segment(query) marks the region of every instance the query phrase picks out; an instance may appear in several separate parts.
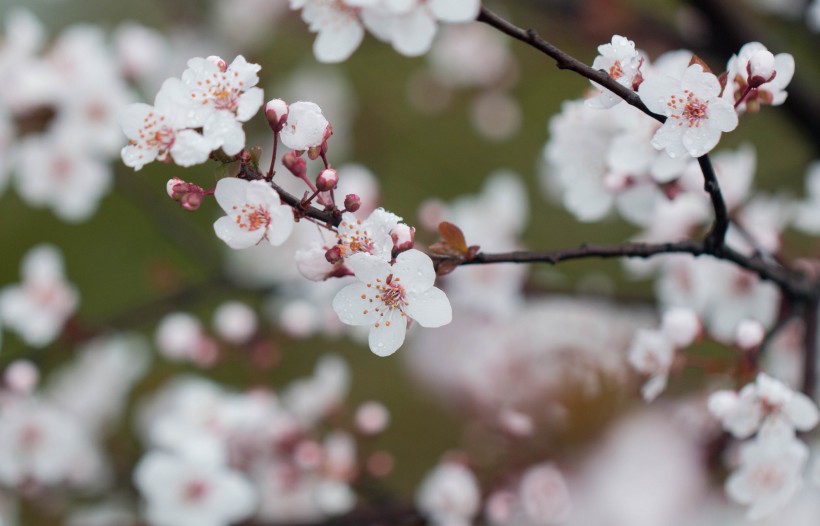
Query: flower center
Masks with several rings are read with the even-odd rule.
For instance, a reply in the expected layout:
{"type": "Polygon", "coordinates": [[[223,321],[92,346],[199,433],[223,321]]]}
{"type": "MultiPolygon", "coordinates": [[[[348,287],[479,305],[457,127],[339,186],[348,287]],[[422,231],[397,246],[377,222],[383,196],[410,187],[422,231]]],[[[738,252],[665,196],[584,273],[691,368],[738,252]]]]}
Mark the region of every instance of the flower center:
{"type": "Polygon", "coordinates": [[[190,482],[184,487],[183,494],[183,501],[191,503],[201,501],[206,495],[208,491],[208,486],[204,481],[195,480],[190,482]]]}
{"type": "MultiPolygon", "coordinates": [[[[406,297],[406,292],[403,286],[399,283],[400,279],[391,274],[383,281],[377,277],[375,287],[377,293],[374,297],[381,302],[385,308],[376,307],[375,311],[379,313],[380,319],[384,318],[385,314],[390,314],[395,309],[399,311],[402,317],[406,316],[404,309],[410,304],[406,297]]],[[[389,319],[384,322],[386,326],[390,326],[391,323],[389,319]]],[[[381,322],[377,321],[374,326],[379,327],[381,322]]]]}
{"type": "MultiPolygon", "coordinates": [[[[166,118],[164,115],[158,115],[151,111],[143,120],[143,126],[139,128],[138,132],[140,141],[150,149],[157,149],[161,151],[166,151],[172,146],[175,138],[174,130],[163,123],[166,118]]],[[[134,140],[130,140],[131,144],[141,149],[144,145],[134,140]]]]}
{"type": "Polygon", "coordinates": [[[618,79],[623,75],[623,71],[622,66],[620,60],[616,60],[609,70],[609,76],[613,79],[618,79]]]}
{"type": "Polygon", "coordinates": [[[360,252],[373,253],[373,243],[366,229],[361,228],[361,220],[357,220],[355,224],[343,221],[340,226],[340,230],[337,235],[338,243],[341,246],[343,257],[348,249],[353,253],[360,252]]]}
{"type": "Polygon", "coordinates": [[[235,217],[235,221],[238,226],[243,229],[251,232],[261,228],[267,228],[271,222],[270,212],[261,205],[254,205],[246,204],[241,207],[233,206],[233,210],[238,212],[235,217]]]}
{"type": "Polygon", "coordinates": [[[708,114],[708,102],[702,100],[697,97],[690,90],[684,90],[685,97],[680,97],[673,94],[666,106],[679,111],[679,113],[672,113],[670,117],[678,120],[678,125],[682,126],[686,124],[691,128],[700,126],[705,119],[706,121],[708,114]]]}
{"type": "Polygon", "coordinates": [[[197,81],[198,91],[194,91],[190,96],[195,100],[199,100],[202,105],[206,105],[210,104],[219,109],[234,111],[238,104],[238,95],[244,86],[244,82],[236,82],[237,87],[233,86],[239,72],[227,72],[213,73],[209,79],[197,81]]]}

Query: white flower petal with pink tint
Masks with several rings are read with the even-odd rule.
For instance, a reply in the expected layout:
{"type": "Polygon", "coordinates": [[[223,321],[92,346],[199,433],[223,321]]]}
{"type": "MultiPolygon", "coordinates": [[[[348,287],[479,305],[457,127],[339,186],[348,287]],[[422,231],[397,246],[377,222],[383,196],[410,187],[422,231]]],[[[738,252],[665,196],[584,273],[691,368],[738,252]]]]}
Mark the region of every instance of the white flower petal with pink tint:
{"type": "Polygon", "coordinates": [[[738,438],[746,438],[759,431],[762,436],[794,436],[796,431],[809,431],[817,425],[820,415],[814,402],[802,393],[791,390],[788,386],[764,373],[759,373],[754,383],[747,384],[738,394],[728,391],[719,391],[710,396],[709,409],[721,422],[724,428],[738,438]]]}
{"type": "Polygon", "coordinates": [[[255,87],[259,80],[257,73],[262,67],[247,62],[241,54],[223,71],[214,61],[199,57],[188,60],[188,68],[182,73],[182,81],[189,91],[189,116],[194,127],[203,125],[214,111],[226,111],[235,116],[236,120],[244,123],[257,113],[263,102],[263,91],[259,88],[255,87]]]}
{"type": "Polygon", "coordinates": [[[670,156],[674,158],[686,155],[698,157],[707,153],[715,147],[722,133],[735,129],[738,123],[737,113],[726,100],[719,98],[720,85],[715,75],[705,72],[699,64],[689,66],[680,80],[664,75],[651,75],[644,80],[639,89],[641,99],[651,111],[666,116],[667,120],[654,136],[652,144],[657,150],[665,149],[670,156]]]}
{"type": "Polygon", "coordinates": [[[758,440],[744,445],[740,453],[741,461],[739,469],[728,478],[725,485],[728,496],[738,503],[750,505],[746,517],[750,520],[757,520],[771,514],[786,505],[803,484],[803,472],[809,456],[808,448],[799,440],[793,438],[785,442],[778,440],[758,440]]]}
{"type": "Polygon", "coordinates": [[[17,285],[9,285],[0,290],[0,319],[5,327],[17,333],[28,346],[40,348],[48,345],[59,335],[66,321],[75,310],[79,301],[79,294],[75,287],[65,281],[62,255],[56,247],[44,244],[32,248],[24,257],[21,263],[21,283],[17,285]]]}
{"type": "Polygon", "coordinates": [[[415,500],[420,512],[435,526],[466,526],[472,523],[472,518],[477,514],[481,499],[477,480],[470,470],[459,464],[449,462],[440,464],[426,476],[417,490],[415,500]]]}
{"type": "Polygon", "coordinates": [[[559,524],[567,520],[572,510],[572,505],[568,488],[561,472],[551,463],[533,465],[524,473],[518,490],[520,502],[524,512],[533,525],[546,525],[559,524]]]}
{"type": "Polygon", "coordinates": [[[438,327],[449,323],[452,318],[451,305],[443,292],[433,286],[435,277],[432,261],[425,253],[412,249],[399,254],[394,265],[366,253],[356,253],[345,261],[347,265],[361,282],[349,285],[340,291],[333,300],[333,307],[342,322],[351,325],[370,325],[369,340],[370,350],[381,357],[394,353],[404,341],[408,319],[416,319],[421,326],[438,327]]]}
{"type": "Polygon", "coordinates": [[[141,459],[134,472],[134,484],[146,500],[148,521],[154,526],[226,526],[249,518],[256,508],[258,497],[252,484],[242,475],[225,467],[191,460],[165,452],[151,451],[141,459]]]}
{"type": "Polygon", "coordinates": [[[629,363],[639,372],[650,377],[642,389],[642,396],[648,402],[653,400],[665,389],[669,372],[674,356],[675,349],[672,343],[665,334],[657,330],[642,329],[637,331],[628,353],[629,363]]]}
{"type": "Polygon", "coordinates": [[[257,244],[264,238],[273,246],[281,245],[290,235],[295,224],[292,210],[289,206],[282,204],[278,194],[264,181],[247,181],[236,178],[224,178],[217,183],[214,196],[227,215],[217,220],[214,224],[216,235],[232,248],[236,249],[247,248],[257,244]]]}
{"type": "MultiPolygon", "coordinates": [[[[610,77],[623,86],[632,89],[640,68],[642,61],[633,41],[619,35],[614,35],[610,43],[598,46],[599,55],[594,59],[592,66],[593,69],[606,71],[610,77]]],[[[609,108],[619,103],[622,99],[610,91],[591,81],[592,85],[600,90],[600,94],[585,101],[588,106],[596,108],[609,108]]]]}
{"type": "MultiPolygon", "coordinates": [[[[771,80],[759,86],[751,93],[747,95],[743,102],[738,105],[738,111],[744,111],[751,107],[755,109],[762,104],[775,106],[783,103],[787,97],[786,88],[793,78],[795,67],[793,55],[786,53],[781,53],[774,56],[774,62],[772,66],[775,74],[771,80]]],[[[749,84],[749,70],[750,64],[756,68],[753,72],[759,69],[759,57],[766,54],[771,55],[766,46],[758,42],[751,42],[744,45],[737,54],[730,58],[727,65],[727,82],[722,97],[734,105],[749,84]]],[[[766,74],[765,70],[759,73],[766,74]]]]}
{"type": "Polygon", "coordinates": [[[280,133],[280,138],[283,144],[293,150],[304,150],[321,145],[324,140],[329,123],[323,115],[320,107],[312,102],[299,101],[290,105],[287,123],[280,133]]]}
{"type": "Polygon", "coordinates": [[[346,258],[360,252],[369,253],[380,259],[387,261],[392,259],[393,240],[390,233],[400,222],[402,218],[379,207],[365,220],[358,220],[354,214],[347,212],[342,215],[342,220],[337,229],[337,236],[338,244],[342,250],[342,256],[346,258]]]}

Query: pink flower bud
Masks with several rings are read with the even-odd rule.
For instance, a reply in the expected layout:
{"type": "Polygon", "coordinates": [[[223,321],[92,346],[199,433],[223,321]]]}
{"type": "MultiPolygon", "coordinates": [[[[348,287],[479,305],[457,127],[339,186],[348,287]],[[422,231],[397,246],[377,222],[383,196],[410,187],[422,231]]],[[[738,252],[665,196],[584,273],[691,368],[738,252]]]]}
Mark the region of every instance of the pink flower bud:
{"type": "Polygon", "coordinates": [[[749,77],[748,82],[751,87],[755,88],[774,79],[776,75],[775,66],[775,59],[773,54],[767,50],[761,49],[752,54],[747,65],[747,72],[749,77]]]}
{"type": "Polygon", "coordinates": [[[273,99],[265,104],[265,115],[272,130],[276,133],[280,132],[284,127],[287,121],[288,111],[288,105],[283,99],[273,99]]]}
{"type": "Polygon", "coordinates": [[[185,181],[184,181],[177,177],[174,177],[168,181],[166,186],[166,190],[170,198],[174,200],[179,200],[184,193],[184,189],[185,181]]]}
{"type": "Polygon", "coordinates": [[[227,62],[219,56],[211,55],[205,59],[214,64],[223,72],[227,71],[228,66],[227,62]]]}
{"type": "Polygon", "coordinates": [[[356,212],[360,208],[361,204],[361,200],[359,196],[355,194],[348,194],[344,200],[344,207],[346,211],[351,212],[356,212]]]}
{"type": "Polygon", "coordinates": [[[329,249],[325,253],[325,257],[328,262],[332,264],[335,264],[343,259],[343,247],[340,245],[335,245],[329,249]]]}
{"type": "Polygon", "coordinates": [[[738,324],[736,331],[736,341],[739,347],[745,350],[754,349],[758,347],[762,343],[765,336],[765,331],[762,325],[757,320],[745,319],[738,324]]]}
{"type": "Polygon", "coordinates": [[[300,178],[304,178],[306,175],[306,161],[298,155],[297,151],[291,151],[282,156],[282,163],[293,175],[300,178]]]}
{"type": "Polygon", "coordinates": [[[181,206],[185,209],[189,211],[195,211],[200,207],[203,200],[203,194],[199,193],[188,193],[183,196],[179,201],[181,206]]]}
{"type": "Polygon", "coordinates": [[[325,169],[317,176],[316,183],[317,188],[322,192],[326,192],[334,189],[338,182],[338,176],[336,170],[330,169],[325,169]]]}
{"type": "Polygon", "coordinates": [[[400,252],[413,248],[414,244],[414,240],[415,228],[409,226],[404,224],[397,224],[390,233],[395,249],[400,252]]]}

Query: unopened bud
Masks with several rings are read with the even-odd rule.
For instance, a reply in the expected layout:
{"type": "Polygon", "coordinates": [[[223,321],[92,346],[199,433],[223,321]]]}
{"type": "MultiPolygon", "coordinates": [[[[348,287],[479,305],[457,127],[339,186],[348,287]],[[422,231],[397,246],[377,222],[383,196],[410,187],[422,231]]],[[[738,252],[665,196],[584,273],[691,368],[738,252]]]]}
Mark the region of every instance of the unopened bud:
{"type": "Polygon", "coordinates": [[[758,347],[763,341],[765,337],[765,331],[762,325],[758,321],[750,319],[743,319],[738,325],[736,331],[736,341],[739,347],[745,350],[754,349],[758,347]]]}
{"type": "Polygon", "coordinates": [[[755,88],[774,79],[776,75],[775,66],[775,59],[772,53],[767,50],[758,50],[751,56],[747,65],[748,80],[750,87],[755,88]]]}
{"type": "Polygon", "coordinates": [[[201,193],[192,192],[184,195],[179,201],[181,206],[185,209],[191,211],[197,210],[200,206],[203,200],[203,194],[201,193]]]}
{"type": "Polygon", "coordinates": [[[344,200],[344,205],[345,211],[352,212],[356,212],[361,206],[361,199],[358,195],[354,194],[348,194],[344,200]]]}
{"type": "Polygon", "coordinates": [[[174,177],[167,182],[166,189],[167,193],[171,199],[175,200],[179,200],[184,194],[184,187],[187,183],[179,178],[178,177],[174,177]]]}
{"type": "Polygon", "coordinates": [[[298,155],[297,151],[291,151],[282,156],[282,163],[293,175],[300,178],[304,178],[306,175],[306,161],[298,155]]]}
{"type": "Polygon", "coordinates": [[[280,132],[284,127],[287,121],[288,111],[288,105],[283,99],[273,99],[265,104],[265,115],[272,130],[276,133],[280,132]]]}
{"type": "Polygon", "coordinates": [[[193,211],[199,208],[204,198],[205,192],[203,188],[195,184],[186,182],[174,176],[166,185],[166,190],[169,196],[187,210],[193,211]]]}
{"type": "Polygon", "coordinates": [[[228,66],[227,62],[219,56],[212,55],[208,56],[206,60],[214,64],[223,72],[227,71],[228,66]]]}
{"type": "Polygon", "coordinates": [[[322,192],[326,192],[334,189],[338,182],[338,176],[336,170],[330,169],[325,169],[317,176],[316,183],[316,187],[322,192]]]}
{"type": "Polygon", "coordinates": [[[390,235],[393,241],[394,246],[398,252],[401,252],[413,248],[414,244],[414,240],[415,228],[409,226],[405,224],[397,224],[392,230],[390,235]]]}
{"type": "Polygon", "coordinates": [[[335,245],[329,249],[325,253],[325,257],[328,262],[332,264],[335,264],[343,259],[343,247],[340,245],[335,245]]]}

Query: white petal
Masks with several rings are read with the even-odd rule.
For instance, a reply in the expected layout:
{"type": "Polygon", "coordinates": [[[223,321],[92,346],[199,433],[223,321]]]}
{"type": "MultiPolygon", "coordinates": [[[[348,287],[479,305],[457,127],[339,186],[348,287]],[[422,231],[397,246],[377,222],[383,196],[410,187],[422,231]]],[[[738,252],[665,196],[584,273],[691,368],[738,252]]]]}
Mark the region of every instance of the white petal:
{"type": "Polygon", "coordinates": [[[814,402],[803,393],[795,392],[792,398],[785,405],[783,409],[793,424],[795,428],[801,431],[809,431],[817,425],[818,421],[818,409],[814,402]]]}
{"type": "Polygon", "coordinates": [[[421,325],[425,327],[433,328],[445,325],[452,321],[452,309],[449,300],[443,291],[434,287],[420,294],[408,295],[409,304],[406,309],[407,314],[421,325]]]}
{"type": "Polygon", "coordinates": [[[155,160],[158,154],[158,149],[154,148],[149,149],[139,148],[133,145],[126,145],[121,151],[121,156],[124,164],[129,167],[139,170],[145,165],[155,160]]]}
{"type": "Polygon", "coordinates": [[[391,41],[395,50],[407,56],[418,56],[424,54],[430,49],[432,42],[437,30],[437,26],[436,22],[424,8],[417,8],[409,14],[401,17],[394,27],[391,41]]]}
{"type": "Polygon", "coordinates": [[[186,167],[201,164],[208,160],[210,154],[215,148],[214,143],[193,130],[183,130],[176,133],[174,143],[170,151],[175,163],[180,166],[186,167]]]}
{"type": "Polygon", "coordinates": [[[227,244],[230,248],[237,249],[242,249],[251,247],[259,243],[265,234],[265,230],[261,228],[253,231],[244,230],[238,226],[233,218],[225,216],[218,219],[214,224],[214,229],[217,236],[227,244]]]}
{"type": "Polygon", "coordinates": [[[355,275],[358,279],[366,283],[375,283],[376,279],[380,279],[384,280],[391,272],[391,268],[388,263],[376,257],[366,253],[357,253],[346,259],[345,264],[355,275]]]}
{"type": "Polygon", "coordinates": [[[638,91],[639,96],[645,105],[652,111],[657,114],[666,115],[668,110],[667,103],[672,95],[680,91],[680,82],[667,75],[654,75],[646,78],[641,84],[638,91]]]}
{"type": "Polygon", "coordinates": [[[245,122],[255,115],[264,102],[264,91],[260,88],[254,87],[249,89],[240,96],[236,110],[236,119],[242,122],[245,122]]]}
{"type": "Polygon", "coordinates": [[[382,318],[377,325],[371,327],[368,340],[371,351],[375,354],[383,357],[394,353],[401,345],[404,341],[406,332],[407,323],[405,317],[401,315],[400,311],[396,309],[392,309],[386,318],[382,318]]]}
{"type": "Polygon", "coordinates": [[[221,147],[227,155],[236,155],[244,148],[246,139],[244,130],[241,125],[230,111],[222,110],[212,113],[205,123],[203,129],[204,136],[212,143],[212,148],[221,147]]]}
{"type": "Polygon", "coordinates": [[[246,191],[250,182],[237,178],[229,177],[218,180],[215,190],[214,195],[218,204],[229,214],[233,213],[233,207],[239,207],[245,205],[247,201],[246,191]]]}
{"type": "Polygon", "coordinates": [[[433,286],[435,279],[435,271],[433,267],[432,260],[424,253],[415,249],[410,249],[400,254],[397,258],[392,270],[394,274],[401,279],[402,286],[411,294],[419,294],[429,289],[433,286]]]}
{"type": "Polygon", "coordinates": [[[374,323],[379,316],[378,312],[374,310],[374,306],[375,302],[371,301],[375,293],[373,287],[369,288],[363,283],[355,283],[345,287],[337,293],[332,302],[332,307],[342,322],[349,325],[369,325],[374,323]]]}
{"type": "Polygon", "coordinates": [[[341,62],[349,58],[362,42],[364,34],[364,30],[360,22],[356,20],[350,20],[343,24],[341,23],[323,28],[314,41],[313,47],[314,55],[318,61],[328,63],[336,63],[341,62]]]}
{"type": "Polygon", "coordinates": [[[278,246],[285,242],[290,236],[294,228],[295,222],[292,210],[288,205],[279,205],[271,208],[270,211],[272,220],[267,232],[266,236],[270,244],[274,246],[278,246]]]}
{"type": "Polygon", "coordinates": [[[442,22],[453,23],[460,23],[469,22],[476,19],[479,13],[481,5],[480,0],[428,0],[427,5],[432,11],[437,19],[442,22]]]}

